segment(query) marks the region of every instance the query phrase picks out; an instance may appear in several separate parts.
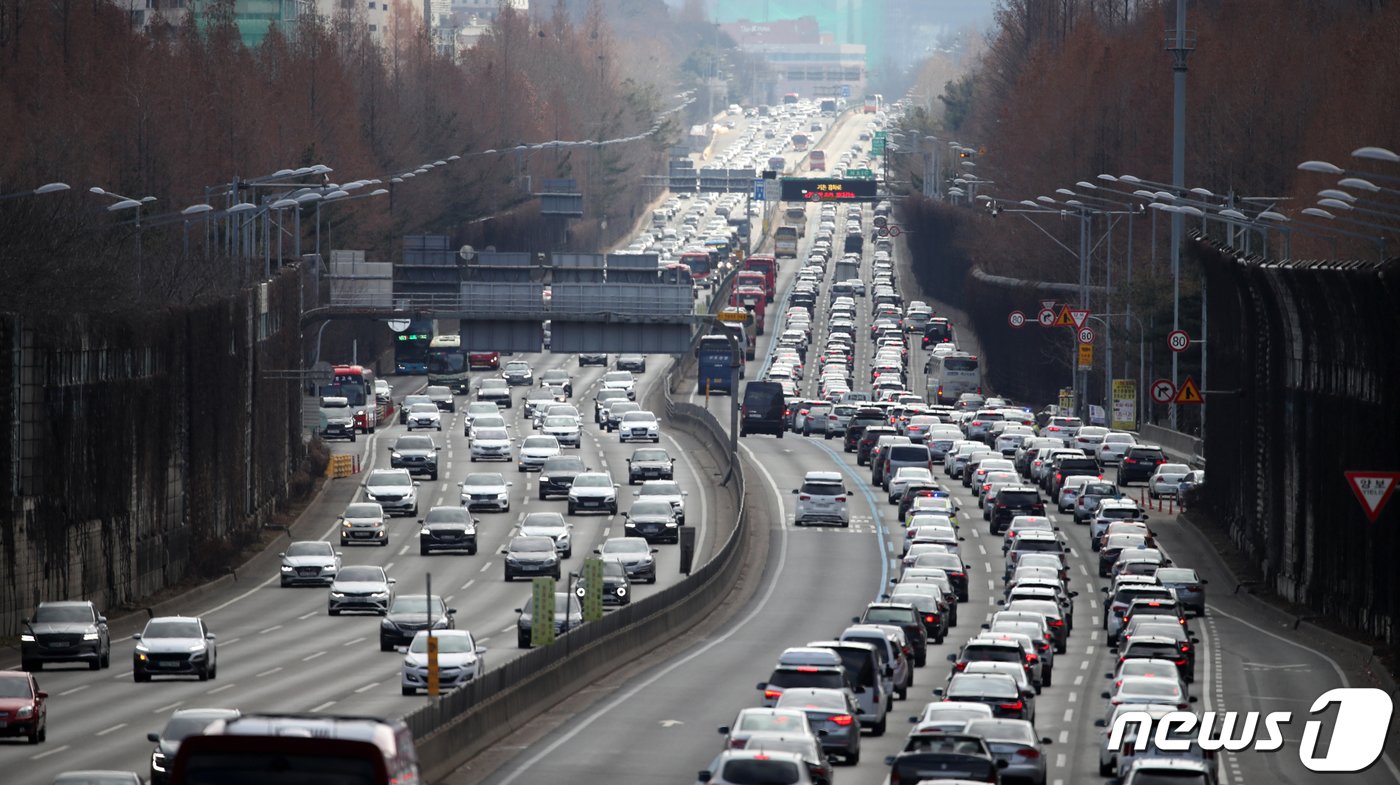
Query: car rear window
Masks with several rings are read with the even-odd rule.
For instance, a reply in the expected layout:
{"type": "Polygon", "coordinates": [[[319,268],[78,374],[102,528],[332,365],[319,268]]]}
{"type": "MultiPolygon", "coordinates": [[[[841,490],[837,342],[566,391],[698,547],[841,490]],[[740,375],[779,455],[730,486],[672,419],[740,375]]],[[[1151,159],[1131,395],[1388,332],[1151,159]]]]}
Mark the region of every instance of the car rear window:
{"type": "Polygon", "coordinates": [[[1179,653],[1175,644],[1160,642],[1145,642],[1131,643],[1121,655],[1126,658],[1168,658],[1175,659],[1179,653]]]}
{"type": "Polygon", "coordinates": [[[1021,651],[1010,647],[992,646],[970,646],[965,649],[962,660],[969,662],[985,661],[998,662],[1014,662],[1019,663],[1021,659],[1021,651]]]}
{"type": "Polygon", "coordinates": [[[899,445],[892,448],[889,455],[891,462],[909,462],[914,461],[927,462],[929,459],[929,454],[926,446],[914,445],[899,445]]]}
{"type": "Polygon", "coordinates": [[[1165,460],[1165,455],[1161,449],[1157,448],[1134,448],[1129,451],[1129,456],[1138,460],[1165,460]]]}
{"type": "Polygon", "coordinates": [[[801,781],[797,765],[789,761],[783,761],[748,759],[739,759],[726,762],[722,774],[723,781],[732,785],[789,785],[801,781]]]}
{"type": "Polygon", "coordinates": [[[838,483],[824,482],[804,482],[800,489],[800,494],[822,496],[839,496],[844,494],[844,487],[838,483]]]}
{"type": "Polygon", "coordinates": [[[1040,501],[1039,494],[1034,491],[1021,491],[1003,490],[997,497],[998,504],[1003,504],[1009,507],[1031,507],[1040,501]]]}
{"type": "Polygon", "coordinates": [[[833,669],[800,670],[794,669],[779,669],[774,671],[768,682],[769,686],[785,688],[802,688],[802,687],[839,689],[844,687],[844,674],[833,669]]]}
{"type": "Polygon", "coordinates": [[[1024,553],[1027,552],[1053,552],[1058,553],[1062,551],[1062,546],[1058,541],[1046,539],[1020,539],[1013,546],[1016,551],[1024,553]]]}

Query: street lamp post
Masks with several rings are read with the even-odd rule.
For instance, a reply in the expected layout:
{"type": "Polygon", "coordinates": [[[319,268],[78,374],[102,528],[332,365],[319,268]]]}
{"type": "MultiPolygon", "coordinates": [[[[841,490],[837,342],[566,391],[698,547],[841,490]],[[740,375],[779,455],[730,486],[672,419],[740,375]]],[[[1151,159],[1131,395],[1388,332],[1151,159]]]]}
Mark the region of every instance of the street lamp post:
{"type": "Polygon", "coordinates": [[[0,201],[3,201],[25,197],[66,191],[70,190],[70,186],[64,183],[58,182],[51,182],[32,189],[6,194],[0,195],[0,201]]]}

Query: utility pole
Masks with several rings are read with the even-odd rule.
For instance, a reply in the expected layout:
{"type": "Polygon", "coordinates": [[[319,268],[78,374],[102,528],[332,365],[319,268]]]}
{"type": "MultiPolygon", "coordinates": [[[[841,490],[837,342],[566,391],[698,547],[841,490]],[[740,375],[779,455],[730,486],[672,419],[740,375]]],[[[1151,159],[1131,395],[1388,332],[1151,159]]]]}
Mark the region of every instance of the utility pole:
{"type": "MultiPolygon", "coordinates": [[[[1189,36],[1186,27],[1186,0],[1176,0],[1176,26],[1174,31],[1168,31],[1167,50],[1172,54],[1174,86],[1173,147],[1173,170],[1172,183],[1177,196],[1184,192],[1186,87],[1187,58],[1195,46],[1194,34],[1189,36]]],[[[1171,218],[1171,256],[1173,287],[1173,331],[1180,330],[1180,258],[1184,216],[1174,211],[1171,218]]],[[[1172,382],[1179,385],[1178,370],[1178,352],[1172,352],[1172,382]]],[[[1177,429],[1177,405],[1172,403],[1169,408],[1169,428],[1177,429]]]]}

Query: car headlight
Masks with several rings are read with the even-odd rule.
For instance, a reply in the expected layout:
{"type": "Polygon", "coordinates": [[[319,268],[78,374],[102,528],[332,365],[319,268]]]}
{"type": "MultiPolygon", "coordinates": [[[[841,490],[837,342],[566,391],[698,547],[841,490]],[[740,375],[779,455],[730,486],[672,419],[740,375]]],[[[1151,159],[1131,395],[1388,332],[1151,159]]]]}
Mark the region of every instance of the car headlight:
{"type": "Polygon", "coordinates": [[[96,641],[100,639],[100,636],[98,632],[92,631],[94,632],[88,632],[83,635],[83,640],[88,641],[96,641]]]}
{"type": "Polygon", "coordinates": [[[290,565],[285,563],[281,565],[281,572],[291,572],[295,569],[290,565]]]}
{"type": "Polygon", "coordinates": [[[420,530],[420,535],[427,536],[431,535],[431,530],[425,527],[420,530]]]}
{"type": "Polygon", "coordinates": [[[371,595],[373,598],[380,599],[387,599],[390,594],[386,591],[379,591],[381,592],[376,592],[371,595]]]}
{"type": "Polygon", "coordinates": [[[205,645],[202,643],[195,644],[191,644],[187,650],[192,653],[196,653],[201,652],[205,650],[205,645]]]}
{"type": "Polygon", "coordinates": [[[610,495],[604,498],[605,503],[612,503],[616,501],[616,496],[610,495]]]}
{"type": "Polygon", "coordinates": [[[151,768],[156,771],[165,772],[165,754],[158,752],[153,752],[151,759],[151,768]]]}
{"type": "Polygon", "coordinates": [[[356,416],[358,417],[362,417],[366,414],[364,410],[360,410],[356,412],[356,416]]]}
{"type": "Polygon", "coordinates": [[[508,494],[507,492],[503,491],[502,491],[497,494],[497,498],[499,499],[503,499],[507,498],[508,494]]]}
{"type": "Polygon", "coordinates": [[[386,618],[381,621],[381,627],[387,629],[395,629],[396,627],[395,623],[386,618]]]}
{"type": "Polygon", "coordinates": [[[341,599],[345,597],[344,593],[337,591],[331,590],[329,597],[336,599],[341,599]]]}
{"type": "Polygon", "coordinates": [[[348,529],[353,528],[354,525],[352,521],[348,520],[344,520],[342,524],[343,528],[348,529]]]}
{"type": "Polygon", "coordinates": [[[21,707],[16,712],[16,719],[26,719],[32,717],[33,713],[33,707],[21,707]]]}
{"type": "Polygon", "coordinates": [[[22,642],[35,642],[36,638],[33,634],[25,633],[21,634],[20,638],[22,642]]]}
{"type": "Polygon", "coordinates": [[[395,459],[399,459],[402,457],[401,453],[397,452],[391,452],[391,458],[395,459]]]}

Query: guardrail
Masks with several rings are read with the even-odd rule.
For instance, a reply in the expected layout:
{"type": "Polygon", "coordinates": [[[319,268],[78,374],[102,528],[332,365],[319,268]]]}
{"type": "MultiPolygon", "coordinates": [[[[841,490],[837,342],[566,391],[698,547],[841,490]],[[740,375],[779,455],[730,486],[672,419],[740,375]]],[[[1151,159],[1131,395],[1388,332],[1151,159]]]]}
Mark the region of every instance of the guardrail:
{"type": "MultiPolygon", "coordinates": [[[[537,649],[489,671],[473,682],[433,701],[404,717],[414,737],[425,782],[436,781],[598,677],[621,666],[630,656],[642,654],[689,628],[720,604],[736,581],[742,562],[741,544],[747,534],[748,515],[742,473],[735,473],[736,482],[728,486],[735,495],[736,525],[712,558],[679,583],[560,636],[553,645],[537,649]]],[[[670,387],[683,365],[675,362],[658,394],[664,397],[666,421],[690,431],[716,456],[716,464],[726,463],[728,437],[718,422],[706,409],[670,399],[670,387]]]]}
{"type": "Polygon", "coordinates": [[[1143,440],[1159,445],[1170,451],[1187,457],[1192,464],[1203,467],[1205,462],[1202,439],[1181,432],[1150,424],[1144,424],[1140,426],[1139,433],[1143,440]]]}

